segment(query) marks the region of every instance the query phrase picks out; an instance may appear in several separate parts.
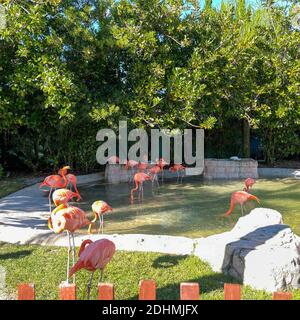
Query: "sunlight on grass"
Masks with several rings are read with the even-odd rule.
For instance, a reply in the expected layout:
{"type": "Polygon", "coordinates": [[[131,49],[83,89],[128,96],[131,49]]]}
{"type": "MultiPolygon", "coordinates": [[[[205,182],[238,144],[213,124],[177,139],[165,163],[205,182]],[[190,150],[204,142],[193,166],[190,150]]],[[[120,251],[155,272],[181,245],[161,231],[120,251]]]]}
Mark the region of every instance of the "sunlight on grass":
{"type": "MultiPolygon", "coordinates": [[[[213,272],[209,266],[194,256],[182,256],[153,253],[125,252],[118,251],[104,273],[104,282],[114,283],[116,299],[137,299],[139,281],[143,279],[155,279],[157,283],[157,299],[179,299],[179,282],[200,282],[201,299],[223,299],[223,288],[224,282],[237,283],[232,277],[213,272]]],[[[7,286],[9,291],[15,295],[18,284],[22,282],[34,283],[36,287],[36,299],[58,299],[58,285],[65,280],[67,249],[55,247],[43,247],[35,245],[29,245],[19,246],[0,243],[0,265],[6,268],[7,274],[7,286]]],[[[86,286],[90,273],[82,269],[76,276],[78,299],[86,299],[86,286]]],[[[243,299],[271,299],[271,294],[261,291],[254,290],[247,286],[243,290],[243,299]]],[[[91,299],[97,299],[97,291],[96,284],[98,275],[96,274],[93,284],[91,299]]],[[[295,299],[300,299],[300,289],[293,292],[295,299]]]]}

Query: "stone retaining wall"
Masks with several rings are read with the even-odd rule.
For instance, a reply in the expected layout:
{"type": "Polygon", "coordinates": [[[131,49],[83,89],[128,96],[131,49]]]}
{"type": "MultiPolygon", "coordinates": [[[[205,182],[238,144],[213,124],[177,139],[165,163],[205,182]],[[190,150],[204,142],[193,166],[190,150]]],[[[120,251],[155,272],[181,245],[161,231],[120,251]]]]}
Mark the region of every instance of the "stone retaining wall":
{"type": "Polygon", "coordinates": [[[247,178],[249,177],[254,178],[258,178],[258,172],[257,168],[258,164],[256,160],[250,159],[232,160],[226,159],[205,159],[204,177],[208,179],[234,179],[247,178]]]}

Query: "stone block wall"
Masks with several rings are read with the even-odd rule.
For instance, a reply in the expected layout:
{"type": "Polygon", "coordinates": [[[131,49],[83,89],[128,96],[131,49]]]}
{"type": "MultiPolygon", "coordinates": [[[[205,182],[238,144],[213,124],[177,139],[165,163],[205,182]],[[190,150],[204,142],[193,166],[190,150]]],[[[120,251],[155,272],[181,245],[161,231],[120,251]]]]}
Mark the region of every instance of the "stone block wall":
{"type": "Polygon", "coordinates": [[[234,179],[247,178],[249,177],[254,178],[258,178],[258,172],[257,168],[258,164],[256,160],[250,159],[232,160],[226,159],[205,159],[204,177],[208,179],[234,179]]]}

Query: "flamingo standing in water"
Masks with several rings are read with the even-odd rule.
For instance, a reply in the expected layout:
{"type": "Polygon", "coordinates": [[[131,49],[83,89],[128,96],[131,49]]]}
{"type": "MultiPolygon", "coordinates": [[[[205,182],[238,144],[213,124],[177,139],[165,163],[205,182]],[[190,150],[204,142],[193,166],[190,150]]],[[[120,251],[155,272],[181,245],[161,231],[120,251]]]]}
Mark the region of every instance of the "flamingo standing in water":
{"type": "MultiPolygon", "coordinates": [[[[64,231],[66,231],[68,235],[68,251],[67,274],[67,284],[69,281],[70,255],[71,247],[72,247],[73,263],[73,267],[75,263],[76,248],[75,247],[74,232],[85,226],[90,225],[91,221],[87,219],[85,212],[79,208],[74,206],[66,206],[65,204],[61,204],[52,211],[49,219],[48,220],[48,225],[49,229],[54,231],[57,234],[61,233],[64,231]],[[72,246],[71,244],[71,238],[72,240],[72,246]]],[[[73,278],[74,283],[76,278],[73,278]]]]}
{"type": "Polygon", "coordinates": [[[229,216],[232,212],[234,209],[236,204],[240,204],[241,208],[242,216],[243,214],[243,207],[246,202],[252,200],[254,200],[260,203],[260,200],[255,196],[251,194],[244,191],[237,191],[233,193],[232,193],[231,197],[230,206],[229,210],[226,212],[225,216],[229,216]]]}
{"type": "Polygon", "coordinates": [[[120,160],[119,157],[115,156],[111,156],[111,158],[110,156],[107,162],[110,164],[119,164],[120,160]]]}
{"type": "Polygon", "coordinates": [[[91,233],[91,228],[93,223],[94,224],[99,218],[99,224],[100,222],[99,228],[99,232],[98,232],[99,234],[101,229],[103,234],[104,216],[104,214],[108,213],[113,211],[112,207],[109,206],[106,202],[99,200],[100,201],[95,201],[92,205],[92,210],[95,216],[93,220],[92,220],[88,230],[88,233],[91,233]]]}
{"type": "Polygon", "coordinates": [[[160,168],[162,172],[162,177],[161,175],[162,179],[162,183],[164,179],[164,168],[168,163],[163,159],[165,158],[160,158],[156,163],[160,168]]]}
{"type": "MultiPolygon", "coordinates": [[[[67,187],[68,187],[70,183],[73,187],[75,191],[79,196],[81,199],[81,197],[77,188],[77,177],[73,174],[68,174],[66,175],[67,181],[67,187]]],[[[70,189],[71,191],[71,188],[70,189]]]]}
{"type": "Polygon", "coordinates": [[[69,201],[74,198],[76,197],[78,202],[81,198],[81,196],[77,193],[65,188],[61,188],[63,189],[58,189],[53,192],[52,198],[54,203],[56,207],[62,204],[63,204],[66,206],[68,206],[69,201]]]}
{"type": "Polygon", "coordinates": [[[177,174],[177,181],[178,183],[180,176],[181,178],[181,183],[183,178],[183,173],[181,173],[185,170],[185,166],[184,166],[181,164],[173,164],[175,165],[171,166],[169,170],[174,173],[176,172],[177,174]]]}
{"type": "Polygon", "coordinates": [[[252,186],[257,182],[252,178],[247,178],[244,182],[245,187],[244,187],[243,191],[248,192],[251,190],[249,189],[253,187],[252,186]]]}
{"type": "Polygon", "coordinates": [[[71,169],[70,168],[69,166],[64,166],[63,168],[59,170],[59,175],[53,175],[47,176],[44,180],[40,185],[39,188],[46,186],[50,187],[49,196],[48,195],[49,205],[49,209],[51,213],[51,194],[53,189],[61,188],[65,188],[67,184],[67,176],[66,178],[67,170],[71,169]]]}
{"type": "Polygon", "coordinates": [[[143,200],[143,182],[147,180],[151,180],[151,176],[145,173],[141,172],[134,174],[135,189],[134,187],[131,191],[131,203],[133,203],[134,197],[133,193],[137,191],[138,191],[139,195],[139,200],[141,196],[143,200]]]}
{"type": "Polygon", "coordinates": [[[128,170],[130,169],[131,170],[131,174],[129,180],[129,184],[132,180],[132,178],[134,173],[134,169],[137,165],[138,166],[139,163],[137,161],[133,160],[127,160],[125,164],[125,169],[128,170]]]}
{"type": "Polygon", "coordinates": [[[138,170],[142,172],[146,170],[148,166],[148,163],[142,162],[140,162],[137,166],[138,170]]]}
{"type": "Polygon", "coordinates": [[[156,181],[158,186],[159,186],[158,175],[158,173],[162,170],[160,166],[156,165],[154,166],[147,171],[152,175],[152,186],[154,185],[154,181],[156,181]]]}
{"type": "Polygon", "coordinates": [[[69,273],[69,278],[74,274],[81,269],[85,269],[92,272],[87,288],[87,292],[88,300],[90,299],[90,294],[91,286],[94,274],[94,272],[99,268],[100,272],[98,283],[100,283],[102,280],[104,269],[111,260],[116,250],[115,244],[111,241],[107,239],[101,239],[94,242],[89,239],[83,241],[79,250],[78,254],[79,258],[77,262],[71,269],[69,273]]]}

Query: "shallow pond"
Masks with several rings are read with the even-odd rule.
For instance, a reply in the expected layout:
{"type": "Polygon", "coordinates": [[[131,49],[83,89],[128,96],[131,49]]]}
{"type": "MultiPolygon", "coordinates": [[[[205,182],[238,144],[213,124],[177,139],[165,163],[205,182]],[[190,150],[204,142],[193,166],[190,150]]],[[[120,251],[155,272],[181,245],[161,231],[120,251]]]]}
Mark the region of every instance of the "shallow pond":
{"type": "MultiPolygon", "coordinates": [[[[83,198],[79,206],[88,212],[92,218],[91,205],[95,200],[103,200],[109,203],[113,208],[113,213],[104,216],[104,232],[108,234],[118,233],[122,234],[133,233],[177,235],[192,237],[206,236],[230,230],[234,226],[241,214],[239,206],[237,206],[230,217],[223,217],[229,206],[231,193],[243,189],[243,181],[230,181],[226,180],[218,181],[201,181],[197,179],[189,179],[185,178],[181,184],[175,181],[167,181],[159,187],[152,188],[151,182],[147,181],[144,185],[144,201],[139,201],[136,194],[134,204],[130,204],[130,189],[134,186],[124,183],[115,185],[103,184],[97,184],[82,186],[80,192],[83,198]]],[[[250,192],[260,198],[261,204],[251,201],[245,205],[245,214],[257,206],[275,209],[283,215],[284,223],[290,225],[296,233],[300,236],[300,180],[288,179],[259,179],[250,192]]]]}

